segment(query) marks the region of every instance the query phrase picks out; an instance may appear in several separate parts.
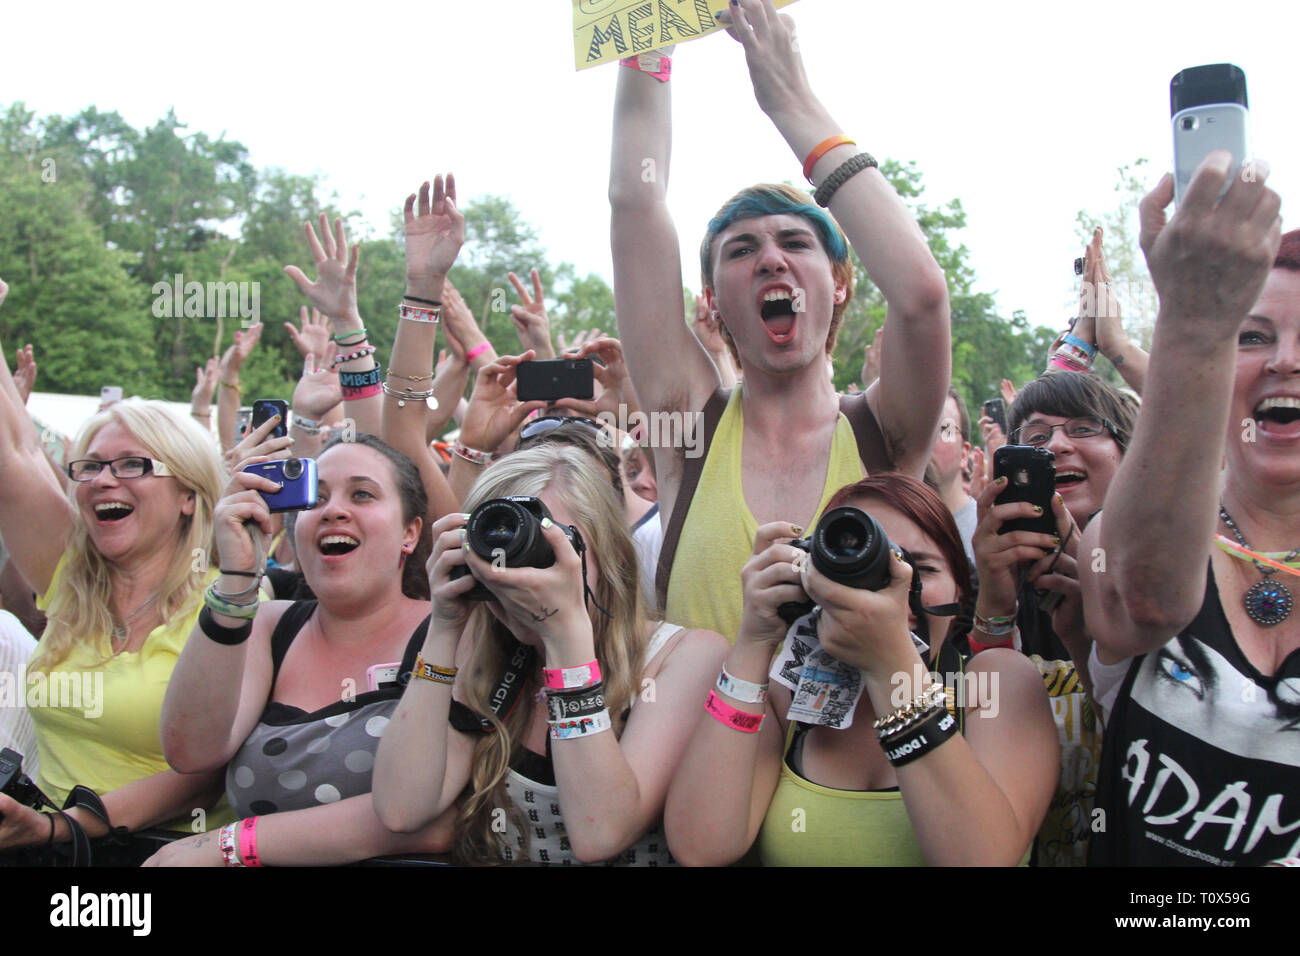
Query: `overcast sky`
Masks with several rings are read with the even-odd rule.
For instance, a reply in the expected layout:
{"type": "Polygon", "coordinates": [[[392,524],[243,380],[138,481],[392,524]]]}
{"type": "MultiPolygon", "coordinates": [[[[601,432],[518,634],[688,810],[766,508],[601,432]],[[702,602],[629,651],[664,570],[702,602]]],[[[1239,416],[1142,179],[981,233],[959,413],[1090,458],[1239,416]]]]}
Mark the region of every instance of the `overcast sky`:
{"type": "MultiPolygon", "coordinates": [[[[507,194],[537,228],[553,257],[611,278],[606,191],[614,65],[574,71],[570,0],[427,0],[421,3],[173,3],[6,4],[0,56],[0,103],[23,101],[39,114],[77,112],[88,105],[119,112],[137,128],[152,124],[173,107],[190,129],[241,141],[257,166],[321,173],[343,209],[359,209],[381,235],[404,196],[437,171],[455,170],[463,202],[479,193],[507,194]]],[[[1255,154],[1270,160],[1287,227],[1296,226],[1285,201],[1296,192],[1300,139],[1294,78],[1297,17],[1294,4],[1088,2],[1075,4],[942,2],[886,4],[850,0],[800,0],[790,6],[813,87],[845,130],[876,157],[915,161],[923,173],[929,203],[961,199],[969,218],[961,240],[970,248],[980,290],[995,292],[999,310],[1025,309],[1034,323],[1060,326],[1072,296],[1076,212],[1113,206],[1117,167],[1144,156],[1152,162],[1151,182],[1172,163],[1167,82],[1181,67],[1227,61],[1243,67],[1248,79],[1255,154]]],[[[670,201],[682,240],[686,284],[699,283],[694,251],[710,214],[736,189],[758,181],[800,180],[799,163],[755,105],[740,46],[724,34],[680,46],[674,59],[675,139],[670,201]]]]}

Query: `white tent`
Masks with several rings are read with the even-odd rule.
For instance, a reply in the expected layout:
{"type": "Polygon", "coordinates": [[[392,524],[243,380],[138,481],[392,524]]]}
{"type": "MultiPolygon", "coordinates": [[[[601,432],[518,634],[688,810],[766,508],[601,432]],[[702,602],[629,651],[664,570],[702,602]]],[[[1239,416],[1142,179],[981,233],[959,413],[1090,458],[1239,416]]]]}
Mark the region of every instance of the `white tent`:
{"type": "MultiPolygon", "coordinates": [[[[28,400],[27,409],[42,434],[43,443],[48,451],[56,449],[60,456],[62,437],[75,438],[84,423],[98,411],[101,400],[99,396],[94,396],[33,392],[28,400]]],[[[190,413],[189,403],[166,402],[180,417],[188,417],[190,413]]],[[[215,407],[213,417],[215,423],[215,407]]]]}

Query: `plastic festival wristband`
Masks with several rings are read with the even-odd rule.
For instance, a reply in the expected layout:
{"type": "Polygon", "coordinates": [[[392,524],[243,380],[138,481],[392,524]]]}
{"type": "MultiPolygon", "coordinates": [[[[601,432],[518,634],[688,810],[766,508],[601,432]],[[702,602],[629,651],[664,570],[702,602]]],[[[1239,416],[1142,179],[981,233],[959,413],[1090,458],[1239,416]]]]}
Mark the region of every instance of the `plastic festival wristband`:
{"type": "Polygon", "coordinates": [[[566,668],[543,669],[545,689],[563,690],[587,687],[600,681],[602,677],[598,661],[594,660],[587,664],[579,666],[566,668]]]}
{"type": "Polygon", "coordinates": [[[239,821],[239,853],[245,867],[262,867],[257,851],[256,840],[256,829],[258,816],[250,817],[239,821]]]}
{"type": "Polygon", "coordinates": [[[724,665],[718,677],[715,685],[717,689],[732,698],[741,702],[758,704],[765,703],[767,699],[768,683],[761,684],[739,679],[729,674],[724,665]]]}
{"type": "Polygon", "coordinates": [[[718,696],[716,690],[711,690],[706,701],[706,711],[718,721],[731,728],[742,732],[751,734],[759,731],[763,722],[765,714],[754,715],[746,713],[723,702],[718,696]]]}

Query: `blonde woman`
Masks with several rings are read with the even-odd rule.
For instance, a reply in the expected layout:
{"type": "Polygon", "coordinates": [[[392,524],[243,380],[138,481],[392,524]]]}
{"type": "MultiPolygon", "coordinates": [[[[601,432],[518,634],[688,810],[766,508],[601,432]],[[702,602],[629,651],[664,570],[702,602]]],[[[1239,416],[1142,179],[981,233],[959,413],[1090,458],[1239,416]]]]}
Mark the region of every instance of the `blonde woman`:
{"type": "Polygon", "coordinates": [[[381,743],[374,778],[374,804],[382,822],[400,832],[415,830],[444,812],[466,791],[454,814],[454,853],[462,862],[620,863],[650,865],[673,862],[658,829],[668,785],[728,646],[719,635],[646,620],[640,592],[636,557],[613,486],[589,456],[575,448],[547,446],[515,453],[489,468],[471,491],[466,508],[508,495],[536,496],[551,513],[540,531],[556,557],[547,568],[495,566],[464,547],[466,515],[450,514],[434,525],[434,548],[429,567],[434,613],[416,670],[431,679],[412,679],[381,743]],[[601,696],[601,710],[578,727],[551,718],[558,699],[582,706],[601,696]],[[482,604],[464,599],[477,580],[494,598],[482,604]],[[571,543],[564,527],[575,527],[584,546],[582,555],[571,543]],[[472,574],[453,578],[453,569],[467,566],[472,574]]]}
{"type": "MultiPolygon", "coordinates": [[[[37,593],[50,621],[28,667],[26,690],[44,689],[42,704],[31,708],[39,747],[39,787],[60,805],[78,784],[98,792],[113,826],[135,829],[173,822],[189,830],[193,810],[208,806],[217,792],[215,776],[175,774],[163,758],[158,727],[163,696],[173,667],[199,612],[212,533],[214,507],[225,478],[213,441],[193,421],[174,414],[162,403],[130,399],[100,412],[83,427],[66,470],[73,481],[66,496],[41,455],[39,443],[4,362],[0,363],[0,529],[18,569],[37,593]]],[[[0,795],[0,849],[70,840],[66,819],[37,812],[0,795]]],[[[91,837],[107,834],[107,825],[93,813],[76,808],[69,812],[91,837]]]]}

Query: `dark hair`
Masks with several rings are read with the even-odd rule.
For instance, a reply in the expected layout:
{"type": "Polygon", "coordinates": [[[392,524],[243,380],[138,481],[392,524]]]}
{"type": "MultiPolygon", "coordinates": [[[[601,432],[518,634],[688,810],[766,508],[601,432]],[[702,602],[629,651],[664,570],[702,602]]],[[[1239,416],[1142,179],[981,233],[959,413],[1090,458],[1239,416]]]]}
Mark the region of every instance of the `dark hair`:
{"type": "Polygon", "coordinates": [[[516,451],[552,444],[572,445],[588,453],[602,465],[609,476],[620,502],[624,496],[620,456],[613,450],[611,437],[608,444],[588,425],[576,421],[563,423],[536,436],[520,440],[516,446],[516,451]]]}
{"type": "Polygon", "coordinates": [[[964,399],[960,393],[954,386],[950,385],[948,392],[948,397],[954,400],[957,405],[960,429],[963,442],[969,442],[971,437],[971,423],[969,411],[964,399]]]}
{"type": "Polygon", "coordinates": [[[390,461],[394,479],[402,505],[402,517],[405,524],[418,517],[422,522],[420,535],[415,548],[403,565],[402,578],[402,592],[406,597],[418,600],[427,600],[431,597],[425,572],[425,564],[431,551],[431,527],[427,494],[417,466],[407,456],[371,434],[359,433],[352,437],[335,436],[326,443],[317,457],[322,457],[333,448],[341,444],[363,445],[377,452],[390,461]]]}
{"type": "Polygon", "coordinates": [[[1112,436],[1123,452],[1131,440],[1137,417],[1137,402],[1091,373],[1053,369],[1023,387],[1019,392],[1008,414],[1008,439],[1034,412],[1067,418],[1086,416],[1098,417],[1109,421],[1113,427],[1112,436]]]}
{"type": "MultiPolygon", "coordinates": [[[[842,231],[829,213],[810,202],[809,195],[788,184],[759,184],[740,191],[724,203],[708,224],[700,249],[702,282],[704,287],[712,287],[714,276],[712,257],[714,243],[718,235],[735,221],[769,215],[786,214],[799,216],[807,221],[818,236],[823,249],[831,260],[833,280],[845,289],[845,299],[833,306],[825,353],[832,354],[843,315],[854,293],[854,269],[848,253],[848,244],[842,231]]],[[[724,321],[719,326],[724,339],[738,366],[741,358],[724,321]]]]}
{"type": "Polygon", "coordinates": [[[855,498],[867,496],[879,498],[914,521],[924,534],[934,541],[953,574],[959,590],[959,600],[963,608],[973,607],[974,593],[970,566],[961,537],[952,514],[937,493],[921,481],[902,473],[885,473],[867,477],[838,490],[826,505],[826,512],[855,498]]]}
{"type": "Polygon", "coordinates": [[[1282,236],[1277,256],[1274,263],[1273,268],[1279,268],[1294,271],[1300,271],[1300,230],[1292,230],[1282,236]]]}

